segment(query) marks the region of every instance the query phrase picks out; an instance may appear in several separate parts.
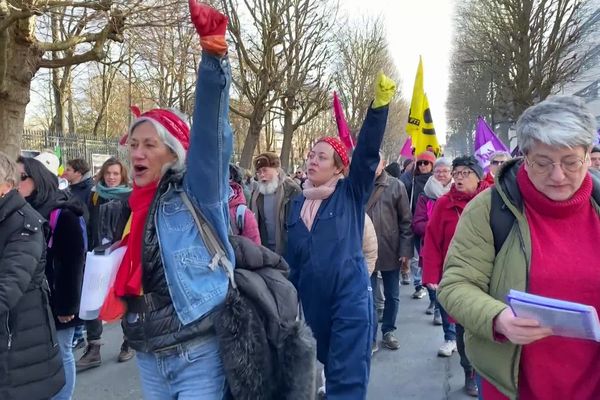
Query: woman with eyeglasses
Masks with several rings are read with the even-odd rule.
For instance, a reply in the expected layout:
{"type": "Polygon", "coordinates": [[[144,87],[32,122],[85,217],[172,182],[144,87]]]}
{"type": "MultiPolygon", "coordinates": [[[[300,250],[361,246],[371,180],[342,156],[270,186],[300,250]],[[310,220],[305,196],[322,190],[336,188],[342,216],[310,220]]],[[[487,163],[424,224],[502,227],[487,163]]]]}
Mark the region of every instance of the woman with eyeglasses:
{"type": "MultiPolygon", "coordinates": [[[[449,192],[438,199],[433,210],[427,226],[422,252],[423,262],[423,284],[432,290],[436,290],[442,277],[444,260],[453,237],[461,215],[467,204],[478,194],[490,186],[483,179],[483,170],[476,159],[471,156],[462,156],[453,160],[451,174],[454,181],[449,192]]],[[[463,337],[464,331],[461,325],[456,324],[456,345],[465,374],[465,391],[472,396],[478,395],[474,371],[466,355],[463,337]]],[[[444,308],[440,308],[441,315],[445,314],[444,308]]]]}
{"type": "Polygon", "coordinates": [[[490,158],[489,171],[486,175],[484,179],[489,185],[494,185],[496,176],[504,163],[511,159],[511,155],[507,152],[503,151],[499,151],[493,153],[490,158]]]}
{"type": "Polygon", "coordinates": [[[597,137],[595,118],[580,98],[568,96],[550,98],[526,110],[518,120],[516,130],[518,144],[525,157],[509,161],[496,178],[495,188],[477,197],[464,213],[447,256],[444,275],[438,293],[441,304],[466,330],[465,336],[469,358],[482,380],[482,395],[485,400],[506,399],[597,399],[600,392],[600,373],[597,368],[600,357],[600,344],[593,341],[560,337],[534,319],[516,317],[505,301],[510,288],[552,298],[587,304],[600,311],[600,279],[598,255],[598,239],[600,235],[600,175],[590,169],[590,152],[597,137]],[[509,211],[515,218],[503,242],[495,245],[490,216],[492,207],[509,211]],[[499,200],[492,200],[493,191],[497,192],[499,200]]]}

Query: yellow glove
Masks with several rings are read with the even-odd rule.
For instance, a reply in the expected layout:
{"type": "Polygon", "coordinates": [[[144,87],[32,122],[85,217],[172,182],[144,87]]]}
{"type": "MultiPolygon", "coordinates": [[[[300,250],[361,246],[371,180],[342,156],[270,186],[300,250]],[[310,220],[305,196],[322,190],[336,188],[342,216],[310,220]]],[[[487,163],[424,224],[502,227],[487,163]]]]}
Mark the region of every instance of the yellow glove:
{"type": "Polygon", "coordinates": [[[374,100],[372,104],[372,109],[380,108],[386,106],[390,103],[394,96],[396,91],[396,83],[392,80],[383,74],[382,70],[378,75],[375,82],[375,95],[374,100]]]}

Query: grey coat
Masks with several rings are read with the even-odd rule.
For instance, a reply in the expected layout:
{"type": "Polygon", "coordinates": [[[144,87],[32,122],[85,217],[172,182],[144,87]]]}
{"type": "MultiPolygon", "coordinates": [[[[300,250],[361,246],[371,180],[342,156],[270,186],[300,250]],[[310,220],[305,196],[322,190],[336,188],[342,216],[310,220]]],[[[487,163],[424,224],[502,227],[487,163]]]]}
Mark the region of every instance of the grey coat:
{"type": "MultiPolygon", "coordinates": [[[[280,255],[284,255],[287,248],[287,229],[286,224],[292,199],[303,191],[292,179],[286,177],[284,173],[280,171],[280,185],[275,193],[276,201],[276,214],[277,218],[276,233],[276,248],[273,250],[280,255]]],[[[256,216],[258,223],[262,244],[268,243],[267,230],[265,220],[264,199],[264,195],[259,192],[258,188],[254,190],[250,204],[250,208],[256,216]]]]}
{"type": "Polygon", "coordinates": [[[375,181],[375,188],[367,205],[367,213],[373,222],[377,236],[378,246],[378,257],[376,269],[382,271],[389,271],[401,269],[400,257],[413,257],[413,237],[411,227],[412,214],[411,214],[409,198],[404,185],[401,181],[392,177],[384,171],[375,181]]]}

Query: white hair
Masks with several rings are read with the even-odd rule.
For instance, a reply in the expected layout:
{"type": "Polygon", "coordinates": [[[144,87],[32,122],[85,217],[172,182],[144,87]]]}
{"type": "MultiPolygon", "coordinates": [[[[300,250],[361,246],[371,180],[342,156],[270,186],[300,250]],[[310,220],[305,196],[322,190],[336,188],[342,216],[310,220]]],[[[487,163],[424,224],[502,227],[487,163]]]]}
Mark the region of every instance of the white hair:
{"type": "Polygon", "coordinates": [[[434,171],[437,167],[442,166],[446,166],[450,168],[452,168],[452,160],[446,157],[442,157],[438,159],[437,159],[433,167],[434,171]]]}
{"type": "Polygon", "coordinates": [[[11,185],[12,187],[16,187],[20,181],[17,166],[14,160],[5,153],[0,151],[0,183],[6,183],[11,185]]]}
{"type": "MultiPolygon", "coordinates": [[[[172,164],[169,164],[163,167],[164,170],[171,168],[178,171],[182,171],[185,167],[185,163],[187,151],[184,149],[182,144],[172,135],[168,131],[162,124],[151,118],[141,116],[133,121],[129,130],[128,136],[130,137],[136,127],[145,122],[149,122],[155,129],[161,141],[173,152],[176,157],[176,161],[172,164]]],[[[169,109],[169,111],[176,115],[190,128],[189,117],[178,110],[169,109]]]]}
{"type": "Polygon", "coordinates": [[[512,158],[511,154],[505,151],[497,151],[493,153],[492,153],[489,159],[490,161],[490,162],[495,160],[499,158],[505,158],[510,159],[512,158]]]}
{"type": "Polygon", "coordinates": [[[597,138],[595,118],[585,104],[583,100],[575,96],[551,96],[545,100],[527,109],[517,121],[516,130],[517,140],[520,149],[525,155],[531,150],[536,141],[551,146],[574,148],[580,146],[587,148],[592,146],[597,138]]]}

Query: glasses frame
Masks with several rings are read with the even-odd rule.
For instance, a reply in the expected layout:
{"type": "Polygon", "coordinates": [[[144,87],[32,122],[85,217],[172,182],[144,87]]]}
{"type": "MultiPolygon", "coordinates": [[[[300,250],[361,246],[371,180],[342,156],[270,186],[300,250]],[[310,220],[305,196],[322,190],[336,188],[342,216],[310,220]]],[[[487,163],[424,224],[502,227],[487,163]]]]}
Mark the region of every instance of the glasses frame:
{"type": "Polygon", "coordinates": [[[475,174],[475,172],[473,170],[469,169],[465,170],[457,171],[453,171],[452,170],[451,175],[455,180],[458,177],[466,179],[467,178],[473,174],[475,174]]]}
{"type": "Polygon", "coordinates": [[[558,165],[564,173],[577,173],[582,169],[584,164],[585,164],[589,161],[590,157],[587,152],[584,159],[578,158],[576,165],[579,165],[573,169],[566,168],[563,161],[550,163],[546,166],[542,166],[534,160],[530,160],[527,155],[525,157],[525,161],[532,171],[539,175],[547,175],[553,172],[554,168],[558,165]],[[541,168],[545,168],[545,170],[539,169],[541,168]]]}

